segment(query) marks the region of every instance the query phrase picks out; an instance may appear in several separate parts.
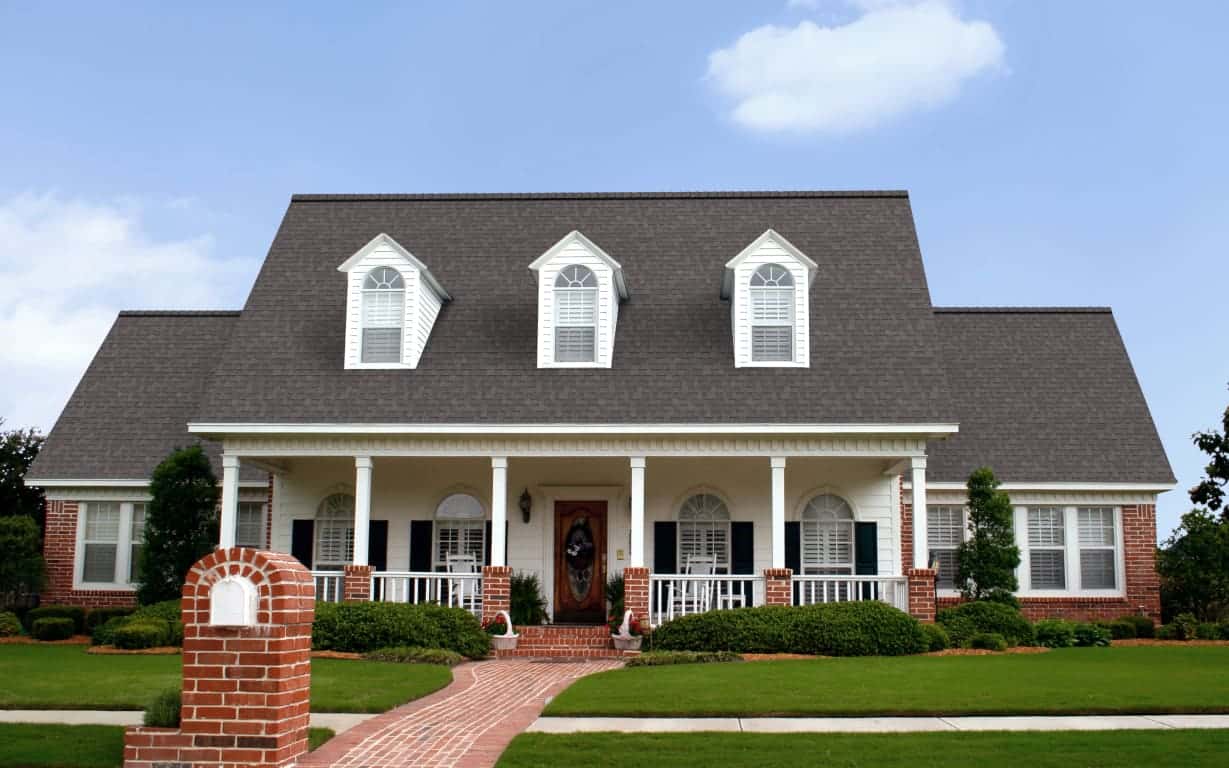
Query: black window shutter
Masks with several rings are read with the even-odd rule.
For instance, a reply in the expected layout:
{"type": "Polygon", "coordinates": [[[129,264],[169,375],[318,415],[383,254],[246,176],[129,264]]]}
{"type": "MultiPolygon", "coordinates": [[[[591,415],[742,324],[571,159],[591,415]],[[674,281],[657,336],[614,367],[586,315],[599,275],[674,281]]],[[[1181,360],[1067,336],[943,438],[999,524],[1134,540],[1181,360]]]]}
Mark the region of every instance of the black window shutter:
{"type": "Polygon", "coordinates": [[[369,549],[368,564],[372,566],[378,571],[387,571],[387,556],[389,523],[385,520],[370,520],[369,525],[369,549]]]}
{"type": "Polygon", "coordinates": [[[292,525],[291,555],[301,562],[304,567],[310,570],[313,564],[314,536],[314,519],[294,519],[292,525]]]}
{"type": "Polygon", "coordinates": [[[654,523],[654,573],[673,574],[677,573],[677,523],[670,521],[659,521],[654,523]]]}
{"type": "MultiPolygon", "coordinates": [[[[855,541],[854,554],[856,575],[878,575],[877,531],[877,524],[873,522],[856,522],[855,527],[855,541]]],[[[863,593],[863,599],[878,599],[878,589],[876,584],[863,584],[861,588],[863,593]]]]}
{"type": "Polygon", "coordinates": [[[785,526],[785,566],[797,574],[801,574],[801,534],[800,521],[786,521],[785,526]]]}
{"type": "Polygon", "coordinates": [[[754,524],[750,522],[731,522],[731,529],[732,544],[731,551],[731,566],[733,574],[752,574],[754,570],[754,524]]]}
{"type": "Polygon", "coordinates": [[[413,520],[410,524],[410,570],[417,572],[430,572],[432,568],[433,520],[413,520]]]}

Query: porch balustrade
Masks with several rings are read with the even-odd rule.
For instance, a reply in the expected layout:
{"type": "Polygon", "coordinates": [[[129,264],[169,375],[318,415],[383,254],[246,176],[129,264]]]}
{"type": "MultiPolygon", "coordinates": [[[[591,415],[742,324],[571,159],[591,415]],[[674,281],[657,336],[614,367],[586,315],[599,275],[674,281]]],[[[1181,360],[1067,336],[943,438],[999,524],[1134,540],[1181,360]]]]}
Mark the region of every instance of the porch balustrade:
{"type": "Polygon", "coordinates": [[[317,602],[342,602],[344,593],[344,572],[339,570],[333,571],[312,570],[311,574],[315,585],[315,594],[317,602]]]}
{"type": "Polygon", "coordinates": [[[763,601],[763,576],[749,575],[650,574],[650,625],[655,627],[674,618],[714,610],[760,605],[763,601]]]}
{"type": "Polygon", "coordinates": [[[823,603],[874,600],[879,600],[904,611],[908,611],[908,586],[906,577],[827,575],[793,575],[793,603],[796,607],[823,603]]]}
{"type": "Polygon", "coordinates": [[[463,608],[481,617],[482,608],[482,573],[387,571],[379,571],[372,575],[372,600],[378,602],[421,603],[434,603],[446,606],[463,608]]]}

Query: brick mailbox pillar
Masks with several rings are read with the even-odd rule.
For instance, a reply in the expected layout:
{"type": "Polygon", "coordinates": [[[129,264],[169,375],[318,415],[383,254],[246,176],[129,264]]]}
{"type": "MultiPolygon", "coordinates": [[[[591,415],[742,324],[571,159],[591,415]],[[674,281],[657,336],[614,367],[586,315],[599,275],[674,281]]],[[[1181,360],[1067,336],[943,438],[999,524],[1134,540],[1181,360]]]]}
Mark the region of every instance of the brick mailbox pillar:
{"type": "Polygon", "coordinates": [[[343,601],[348,602],[366,602],[372,600],[372,575],[374,571],[374,566],[349,564],[344,566],[343,573],[343,601]]]}
{"type": "Polygon", "coordinates": [[[650,570],[646,567],[625,567],[623,571],[624,583],[624,609],[632,611],[634,616],[640,621],[642,626],[647,626],[649,621],[650,601],[650,570]]]}
{"type": "Polygon", "coordinates": [[[135,727],[125,732],[124,768],[229,768],[233,767],[276,768],[292,765],[308,751],[311,631],[314,614],[314,585],[310,573],[290,555],[247,549],[217,550],[192,566],[183,589],[182,616],[184,625],[182,713],[179,729],[135,727]]]}
{"type": "Polygon", "coordinates": [[[792,577],[792,569],[786,568],[770,568],[764,570],[765,594],[765,605],[773,605],[790,606],[793,602],[792,577]]]}
{"type": "Polygon", "coordinates": [[[483,623],[493,618],[501,611],[510,611],[510,582],[512,574],[512,568],[507,566],[484,566],[482,570],[482,617],[483,623]]]}
{"type": "Polygon", "coordinates": [[[913,568],[906,571],[908,590],[908,608],[911,615],[920,621],[927,622],[934,622],[936,614],[936,581],[937,571],[933,569],[923,569],[913,568]]]}

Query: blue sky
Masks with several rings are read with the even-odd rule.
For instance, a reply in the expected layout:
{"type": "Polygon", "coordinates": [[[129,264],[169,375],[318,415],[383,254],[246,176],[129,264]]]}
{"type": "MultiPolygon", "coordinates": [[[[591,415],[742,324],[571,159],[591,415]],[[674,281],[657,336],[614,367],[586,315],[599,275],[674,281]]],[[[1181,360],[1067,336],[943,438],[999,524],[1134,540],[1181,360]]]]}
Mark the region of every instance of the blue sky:
{"type": "Polygon", "coordinates": [[[0,365],[0,413],[11,425],[50,427],[119,307],[239,307],[293,192],[906,188],[910,190],[933,297],[939,305],[1112,305],[1178,477],[1179,489],[1162,497],[1162,536],[1175,524],[1203,464],[1188,436],[1216,423],[1229,398],[1229,316],[1223,310],[1229,275],[1229,152],[1225,148],[1228,4],[1153,4],[1112,2],[821,0],[706,2],[247,4],[96,4],[0,3],[0,365]]]}

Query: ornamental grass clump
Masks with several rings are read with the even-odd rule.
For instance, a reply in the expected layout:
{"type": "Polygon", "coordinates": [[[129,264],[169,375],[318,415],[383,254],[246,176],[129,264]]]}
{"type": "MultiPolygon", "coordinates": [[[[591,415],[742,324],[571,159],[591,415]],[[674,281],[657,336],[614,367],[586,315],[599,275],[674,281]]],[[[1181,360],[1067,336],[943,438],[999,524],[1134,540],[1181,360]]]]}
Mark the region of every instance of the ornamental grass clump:
{"type": "Polygon", "coordinates": [[[148,727],[173,728],[180,727],[181,721],[182,695],[178,688],[163,690],[146,707],[143,714],[143,724],[148,727]]]}

